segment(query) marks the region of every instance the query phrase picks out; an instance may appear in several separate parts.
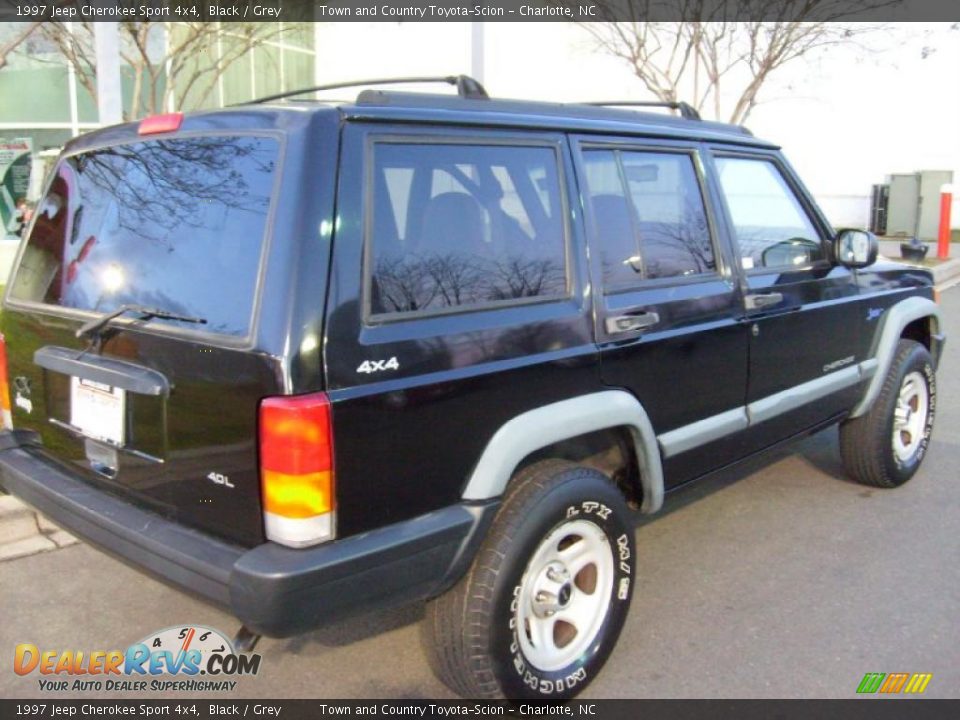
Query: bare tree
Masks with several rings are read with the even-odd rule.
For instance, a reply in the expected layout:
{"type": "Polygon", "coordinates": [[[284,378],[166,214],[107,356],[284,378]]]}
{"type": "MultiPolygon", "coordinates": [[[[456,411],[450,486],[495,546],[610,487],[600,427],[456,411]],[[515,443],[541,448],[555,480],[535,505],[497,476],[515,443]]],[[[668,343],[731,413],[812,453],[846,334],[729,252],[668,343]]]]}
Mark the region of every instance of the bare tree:
{"type": "Polygon", "coordinates": [[[374,272],[374,312],[409,312],[432,308],[456,307],[502,300],[557,295],[564,291],[566,279],[563,267],[553,259],[515,255],[496,258],[485,258],[471,253],[451,252],[386,256],[378,259],[374,272]]]}
{"type": "Polygon", "coordinates": [[[273,151],[254,138],[213,136],[209,137],[160,140],[148,143],[108,147],[86,153],[75,160],[92,194],[93,188],[116,205],[118,227],[162,245],[183,226],[201,229],[210,221],[210,207],[265,215],[270,198],[251,187],[249,180],[260,174],[259,185],[274,172],[273,151]]]}
{"type": "MultiPolygon", "coordinates": [[[[179,110],[203,106],[217,87],[219,80],[231,65],[256,48],[297,30],[291,23],[238,23],[196,22],[160,23],[144,21],[120,22],[120,55],[126,71],[132,74],[133,88],[129,105],[124,111],[125,118],[130,119],[170,109],[179,110]]],[[[93,22],[73,22],[72,26],[62,22],[44,22],[36,31],[54,46],[73,68],[79,83],[95,98],[96,94],[96,77],[93,22]]]]}
{"type": "Polygon", "coordinates": [[[735,124],[744,123],[758,102],[763,85],[781,68],[803,56],[828,47],[858,42],[861,36],[881,29],[879,24],[839,22],[852,17],[895,4],[900,0],[678,0],[670,6],[669,16],[681,18],[675,22],[650,22],[665,15],[666,4],[658,0],[597,0],[601,17],[630,19],[626,22],[601,22],[581,23],[604,51],[627,62],[649,92],[663,102],[687,101],[703,114],[735,124]],[[764,18],[764,21],[741,21],[741,18],[764,18]]]}
{"type": "Polygon", "coordinates": [[[38,21],[26,23],[7,23],[7,32],[0,45],[0,69],[3,69],[7,64],[9,55],[14,51],[29,37],[33,34],[42,23],[38,21]]]}

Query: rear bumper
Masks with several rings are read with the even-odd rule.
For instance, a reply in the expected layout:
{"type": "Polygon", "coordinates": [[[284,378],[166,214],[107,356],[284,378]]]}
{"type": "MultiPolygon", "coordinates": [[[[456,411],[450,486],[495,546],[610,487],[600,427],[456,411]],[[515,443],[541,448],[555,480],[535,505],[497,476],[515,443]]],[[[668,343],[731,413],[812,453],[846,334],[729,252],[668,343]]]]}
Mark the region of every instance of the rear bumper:
{"type": "Polygon", "coordinates": [[[88,485],[61,466],[47,461],[17,433],[0,432],[0,485],[73,534],[104,551],[174,587],[229,611],[251,630],[277,638],[297,634],[364,612],[433,596],[453,584],[468,566],[496,510],[497,502],[454,505],[395,525],[308,549],[290,549],[269,542],[252,549],[235,546],[169,520],[88,485]]]}

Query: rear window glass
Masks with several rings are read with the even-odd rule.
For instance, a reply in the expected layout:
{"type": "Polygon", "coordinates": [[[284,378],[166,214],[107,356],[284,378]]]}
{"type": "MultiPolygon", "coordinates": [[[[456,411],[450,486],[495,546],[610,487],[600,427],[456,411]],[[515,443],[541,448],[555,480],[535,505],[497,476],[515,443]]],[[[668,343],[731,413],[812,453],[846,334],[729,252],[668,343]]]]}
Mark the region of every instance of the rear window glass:
{"type": "Polygon", "coordinates": [[[12,284],[12,298],[108,314],[123,304],[136,304],[208,321],[206,325],[189,325],[172,320],[156,319],[152,323],[168,323],[220,334],[244,336],[248,333],[278,150],[277,139],[246,136],[214,136],[154,140],[105,148],[65,158],[57,168],[50,189],[37,208],[37,217],[12,284]]]}
{"type": "Polygon", "coordinates": [[[553,148],[532,146],[380,143],[375,148],[373,174],[373,206],[369,286],[371,314],[436,313],[484,306],[567,296],[564,226],[557,155],[553,148]]]}

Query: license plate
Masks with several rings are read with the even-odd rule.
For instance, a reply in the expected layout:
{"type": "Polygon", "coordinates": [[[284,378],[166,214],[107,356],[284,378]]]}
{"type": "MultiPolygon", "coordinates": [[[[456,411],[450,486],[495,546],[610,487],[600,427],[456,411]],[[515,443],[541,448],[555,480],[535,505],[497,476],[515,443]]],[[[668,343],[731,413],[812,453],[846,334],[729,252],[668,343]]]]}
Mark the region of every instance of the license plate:
{"type": "Polygon", "coordinates": [[[119,446],[124,443],[125,415],[125,390],[81,378],[71,377],[71,409],[70,424],[89,437],[109,442],[119,446]]]}

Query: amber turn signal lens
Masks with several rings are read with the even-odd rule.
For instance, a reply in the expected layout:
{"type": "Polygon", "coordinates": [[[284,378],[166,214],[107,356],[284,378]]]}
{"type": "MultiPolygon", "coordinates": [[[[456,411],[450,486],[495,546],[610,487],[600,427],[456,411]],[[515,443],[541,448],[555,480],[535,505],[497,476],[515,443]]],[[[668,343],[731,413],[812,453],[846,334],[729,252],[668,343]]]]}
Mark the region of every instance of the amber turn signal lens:
{"type": "Polygon", "coordinates": [[[306,518],[329,512],[333,509],[332,484],[332,473],[328,471],[294,475],[265,470],[262,473],[262,491],[264,511],[289,518],[306,518]]]}

